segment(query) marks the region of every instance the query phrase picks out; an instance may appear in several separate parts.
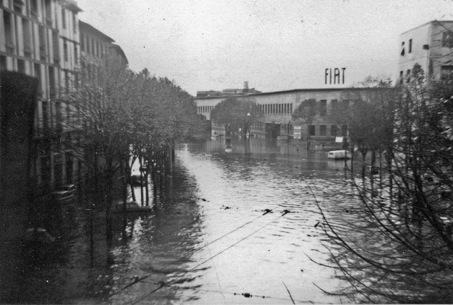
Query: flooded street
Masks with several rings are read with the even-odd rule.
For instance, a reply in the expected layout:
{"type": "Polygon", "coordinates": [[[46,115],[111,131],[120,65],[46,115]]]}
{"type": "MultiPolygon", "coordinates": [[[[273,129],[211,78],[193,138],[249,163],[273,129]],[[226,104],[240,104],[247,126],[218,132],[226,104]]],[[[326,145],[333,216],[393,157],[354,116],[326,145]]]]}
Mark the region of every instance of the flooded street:
{"type": "Polygon", "coordinates": [[[235,143],[232,152],[226,153],[222,141],[183,145],[177,152],[177,165],[173,179],[174,196],[159,207],[159,212],[150,219],[136,221],[134,241],[124,249],[116,249],[116,260],[128,261],[128,268],[120,267],[114,273],[123,280],[117,281],[115,289],[123,288],[134,275],[146,279],[120,292],[111,299],[116,303],[132,302],[155,303],[169,302],[203,304],[279,303],[288,304],[291,300],[285,285],[295,301],[300,303],[317,302],[323,303],[336,302],[341,300],[326,295],[313,284],[332,291],[339,288],[340,282],[334,278],[333,270],[314,264],[309,258],[325,263],[326,258],[321,241],[321,229],[316,225],[321,219],[314,199],[334,213],[341,213],[342,209],[336,202],[342,199],[337,192],[344,187],[343,161],[327,161],[327,152],[312,152],[307,156],[306,152],[294,145],[270,143],[252,139],[247,145],[242,142],[235,143]],[[159,287],[160,280],[169,283],[167,287],[159,287]],[[133,251],[133,262],[129,257],[129,251],[133,251]]]}
{"type": "Polygon", "coordinates": [[[321,220],[316,200],[338,225],[351,215],[344,211],[354,202],[350,192],[344,181],[343,161],[327,161],[327,152],[306,152],[302,146],[285,143],[267,143],[263,140],[253,139],[247,142],[234,143],[232,152],[225,152],[222,140],[180,145],[176,152],[176,164],[166,192],[155,199],[153,212],[146,215],[129,215],[125,222],[121,215],[115,216],[113,240],[106,240],[102,214],[78,207],[66,207],[60,236],[53,248],[33,253],[22,251],[23,255],[14,259],[21,270],[10,279],[13,290],[2,299],[9,302],[68,303],[159,304],[291,304],[291,296],[296,303],[338,303],[342,299],[324,294],[316,285],[330,292],[343,287],[333,270],[319,265],[309,259],[325,264],[328,258],[323,244],[329,247],[329,242],[322,237],[321,220]]]}

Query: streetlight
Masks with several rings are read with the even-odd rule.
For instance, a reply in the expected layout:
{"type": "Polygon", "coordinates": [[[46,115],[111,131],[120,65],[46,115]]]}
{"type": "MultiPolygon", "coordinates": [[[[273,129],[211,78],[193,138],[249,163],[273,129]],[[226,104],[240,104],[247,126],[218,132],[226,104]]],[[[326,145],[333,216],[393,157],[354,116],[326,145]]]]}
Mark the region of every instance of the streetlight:
{"type": "Polygon", "coordinates": [[[251,114],[249,112],[247,113],[246,124],[245,137],[247,138],[248,133],[249,135],[249,131],[248,128],[249,130],[250,118],[251,114]]]}

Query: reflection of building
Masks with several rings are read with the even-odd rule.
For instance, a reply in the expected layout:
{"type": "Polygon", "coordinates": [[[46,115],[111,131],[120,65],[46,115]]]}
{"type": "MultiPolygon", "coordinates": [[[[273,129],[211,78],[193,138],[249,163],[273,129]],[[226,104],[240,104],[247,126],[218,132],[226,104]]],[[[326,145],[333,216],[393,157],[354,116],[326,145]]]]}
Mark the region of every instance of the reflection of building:
{"type": "MultiPolygon", "coordinates": [[[[357,94],[364,94],[373,89],[347,88],[326,88],[324,89],[298,89],[294,90],[252,94],[245,96],[240,95],[236,97],[242,100],[249,100],[253,101],[259,105],[264,115],[262,119],[252,125],[251,134],[258,137],[266,137],[275,138],[280,135],[288,135],[296,137],[299,135],[303,139],[310,135],[312,139],[323,140],[332,140],[337,136],[341,136],[346,134],[346,126],[338,126],[333,122],[331,117],[333,104],[341,102],[346,108],[350,102],[357,98],[357,94]],[[292,116],[293,111],[301,104],[301,102],[310,99],[315,99],[317,107],[317,114],[310,126],[300,121],[293,121],[292,116]]],[[[195,98],[198,113],[204,115],[207,120],[211,120],[210,115],[215,106],[226,98],[226,95],[221,97],[213,97],[195,98]]],[[[212,133],[216,135],[224,133],[224,127],[215,124],[215,121],[212,125],[212,133]]]]}
{"type": "Polygon", "coordinates": [[[400,46],[400,50],[398,68],[399,78],[401,82],[408,79],[415,63],[419,64],[426,74],[430,77],[437,79],[444,75],[453,73],[453,55],[452,51],[453,45],[453,21],[439,21],[435,20],[419,26],[401,34],[399,40],[400,46]]]}

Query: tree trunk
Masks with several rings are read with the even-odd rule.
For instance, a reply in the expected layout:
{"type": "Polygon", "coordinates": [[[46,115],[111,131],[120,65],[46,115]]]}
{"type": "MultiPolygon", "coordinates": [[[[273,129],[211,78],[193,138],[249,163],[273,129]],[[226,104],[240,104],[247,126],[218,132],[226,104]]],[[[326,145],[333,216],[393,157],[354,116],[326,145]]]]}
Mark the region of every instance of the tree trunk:
{"type": "Polygon", "coordinates": [[[140,187],[141,203],[142,207],[144,205],[144,201],[143,184],[143,176],[142,165],[143,167],[142,161],[142,157],[140,153],[139,158],[139,163],[140,183],[140,187]]]}

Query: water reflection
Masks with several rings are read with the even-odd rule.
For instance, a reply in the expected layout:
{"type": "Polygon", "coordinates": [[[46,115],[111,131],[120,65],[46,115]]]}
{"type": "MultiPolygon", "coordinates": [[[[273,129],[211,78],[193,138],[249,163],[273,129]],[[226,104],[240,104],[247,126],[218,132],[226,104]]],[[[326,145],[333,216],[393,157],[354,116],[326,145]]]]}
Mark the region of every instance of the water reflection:
{"type": "Polygon", "coordinates": [[[309,257],[325,262],[328,258],[323,247],[316,200],[341,222],[345,216],[345,205],[352,204],[344,184],[343,161],[327,161],[327,151],[306,151],[305,144],[269,142],[253,138],[248,141],[232,141],[232,152],[226,153],[224,141],[211,141],[182,145],[177,152],[177,160],[173,174],[166,187],[153,202],[153,213],[146,215],[115,216],[112,239],[107,241],[102,211],[93,210],[85,203],[79,206],[69,206],[60,227],[64,228],[56,248],[42,255],[38,263],[24,255],[17,258],[21,271],[9,279],[17,289],[1,299],[8,302],[71,303],[104,302],[119,304],[139,302],[155,304],[191,303],[196,304],[291,303],[285,284],[297,302],[339,303],[339,297],[326,295],[312,284],[320,282],[327,291],[342,288],[342,281],[334,279],[335,273],[312,262],[309,257]],[[283,215],[285,209],[291,213],[283,215]]]}

